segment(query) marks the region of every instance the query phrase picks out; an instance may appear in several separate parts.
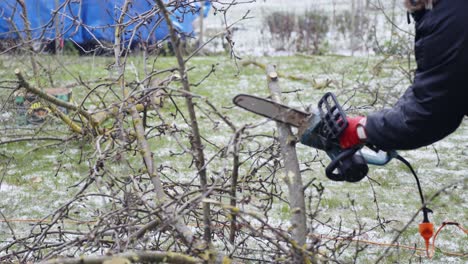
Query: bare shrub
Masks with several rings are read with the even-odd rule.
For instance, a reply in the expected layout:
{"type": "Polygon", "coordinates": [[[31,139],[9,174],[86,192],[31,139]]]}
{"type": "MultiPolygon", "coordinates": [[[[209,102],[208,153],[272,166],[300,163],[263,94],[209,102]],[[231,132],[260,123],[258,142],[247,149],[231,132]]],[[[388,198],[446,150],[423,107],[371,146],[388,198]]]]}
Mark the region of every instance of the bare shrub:
{"type": "Polygon", "coordinates": [[[323,52],[321,48],[326,36],[329,31],[329,17],[319,10],[310,10],[305,12],[305,14],[298,16],[297,22],[298,34],[298,38],[296,44],[297,50],[301,52],[310,52],[313,54],[319,54],[323,52]]]}
{"type": "Polygon", "coordinates": [[[369,19],[364,12],[361,11],[356,13],[356,15],[353,20],[353,15],[350,11],[346,10],[336,15],[335,19],[335,23],[338,31],[343,35],[348,36],[354,33],[358,34],[361,38],[365,33],[369,26],[369,19]]]}
{"type": "Polygon", "coordinates": [[[270,14],[265,17],[265,23],[270,33],[273,40],[277,42],[278,50],[288,50],[291,44],[291,38],[296,27],[296,15],[291,12],[287,12],[277,11],[270,14]]]}

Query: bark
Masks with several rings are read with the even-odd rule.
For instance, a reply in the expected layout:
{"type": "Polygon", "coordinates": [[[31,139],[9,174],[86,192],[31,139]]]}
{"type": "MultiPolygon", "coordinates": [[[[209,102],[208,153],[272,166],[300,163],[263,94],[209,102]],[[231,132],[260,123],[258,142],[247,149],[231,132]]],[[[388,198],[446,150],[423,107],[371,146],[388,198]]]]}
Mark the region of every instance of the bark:
{"type": "MultiPolygon", "coordinates": [[[[155,0],[155,1],[163,14],[166,22],[169,28],[170,37],[178,63],[179,68],[178,69],[181,77],[181,81],[183,88],[187,93],[185,97],[190,119],[190,124],[192,131],[192,136],[191,143],[193,154],[200,178],[200,184],[203,192],[207,193],[207,176],[204,153],[194,103],[190,94],[191,90],[185,63],[180,46],[180,40],[176,32],[170,19],[168,10],[162,0],[155,0]]],[[[211,242],[211,231],[210,208],[209,203],[203,203],[204,240],[208,246],[211,242]]]]}
{"type": "Polygon", "coordinates": [[[117,22],[117,25],[115,30],[115,34],[114,53],[116,66],[118,69],[120,75],[119,76],[123,82],[124,65],[121,60],[122,50],[121,51],[122,46],[121,42],[122,34],[124,28],[123,24],[124,18],[128,10],[129,6],[132,2],[132,0],[126,0],[123,5],[122,10],[122,12],[117,22]]]}
{"type": "MultiPolygon", "coordinates": [[[[54,18],[55,36],[54,45],[55,43],[55,53],[57,56],[61,54],[60,40],[62,36],[60,28],[60,19],[55,12],[54,18]]],[[[55,11],[58,11],[60,6],[60,2],[59,0],[55,0],[55,11]]]]}
{"type": "Polygon", "coordinates": [[[49,104],[49,109],[59,117],[74,133],[78,134],[82,134],[83,132],[83,130],[81,126],[80,126],[76,123],[69,117],[60,110],[55,105],[49,104]]]}
{"type": "Polygon", "coordinates": [[[168,252],[146,251],[140,252],[129,252],[115,255],[111,256],[92,256],[66,259],[60,258],[44,262],[42,264],[91,264],[114,263],[168,263],[181,264],[202,263],[202,260],[186,255],[180,253],[168,252]]]}
{"type": "MultiPolygon", "coordinates": [[[[284,173],[283,180],[287,185],[289,192],[288,197],[291,213],[292,237],[293,241],[292,244],[296,244],[294,252],[294,259],[298,261],[304,258],[300,250],[305,245],[307,236],[306,212],[303,185],[300,169],[295,147],[296,142],[295,137],[292,132],[289,125],[283,124],[285,123],[276,122],[278,131],[281,150],[281,154],[284,164],[284,173]]],[[[268,85],[273,101],[281,103],[281,89],[278,80],[278,76],[274,65],[268,65],[266,73],[267,73],[268,85]]]]}
{"type": "MultiPolygon", "coordinates": [[[[155,164],[149,144],[146,138],[143,122],[135,105],[130,105],[130,113],[132,117],[134,129],[140,150],[139,151],[141,155],[155,191],[155,202],[161,207],[168,199],[164,191],[160,177],[155,169],[155,164]]],[[[186,243],[191,244],[193,241],[193,235],[190,229],[184,224],[182,220],[177,214],[174,207],[172,206],[164,209],[165,215],[174,227],[183,238],[186,243]]],[[[139,231],[142,232],[146,232],[146,229],[139,231]]]]}
{"type": "Polygon", "coordinates": [[[204,3],[202,2],[200,2],[200,5],[199,28],[200,33],[199,31],[198,42],[197,40],[198,44],[197,46],[200,47],[204,42],[204,3]]]}
{"type": "Polygon", "coordinates": [[[132,117],[134,129],[136,134],[137,141],[140,149],[139,150],[140,154],[142,157],[148,174],[154,187],[156,195],[156,200],[159,205],[161,205],[165,202],[166,198],[159,175],[155,172],[153,156],[150,147],[146,138],[145,131],[142,122],[143,122],[137,110],[135,105],[130,105],[130,113],[132,117]]]}
{"type": "MultiPolygon", "coordinates": [[[[230,200],[230,204],[233,208],[237,208],[237,191],[236,193],[238,183],[239,169],[240,165],[239,154],[239,150],[240,138],[243,128],[235,133],[233,144],[233,166],[231,178],[230,200]]],[[[231,214],[230,233],[229,238],[231,243],[235,244],[235,240],[237,229],[237,214],[231,214]]]]}
{"type": "MultiPolygon", "coordinates": [[[[122,45],[121,41],[124,28],[123,24],[124,18],[133,0],[126,0],[123,5],[121,14],[117,22],[117,26],[115,30],[115,39],[114,48],[115,64],[118,70],[118,83],[121,89],[123,97],[130,101],[128,105],[124,100],[117,112],[116,117],[122,130],[124,114],[122,110],[129,106],[129,111],[132,118],[135,135],[137,139],[140,154],[143,160],[145,167],[153,185],[155,193],[155,200],[158,205],[163,206],[164,202],[168,200],[163,188],[161,180],[155,169],[156,166],[153,157],[150,146],[146,137],[145,129],[143,125],[143,121],[139,114],[139,108],[143,105],[133,104],[133,98],[128,98],[128,92],[125,86],[125,60],[122,60],[122,45]]],[[[193,241],[193,235],[191,231],[178,216],[173,206],[164,209],[164,216],[169,223],[177,230],[187,244],[191,244],[193,241]]],[[[145,230],[141,230],[141,232],[145,232],[145,230]]]]}
{"type": "MultiPolygon", "coordinates": [[[[35,59],[35,54],[33,46],[33,40],[31,32],[31,27],[26,6],[24,0],[17,0],[17,1],[20,5],[22,9],[21,17],[24,23],[25,30],[26,36],[26,40],[23,39],[23,43],[24,42],[28,43],[28,47],[31,53],[30,55],[30,59],[34,75],[36,81],[36,85],[40,87],[39,76],[39,72],[37,63],[35,59]]],[[[17,33],[21,36],[20,32],[17,33]]]]}
{"type": "Polygon", "coordinates": [[[66,102],[54,97],[39,89],[30,85],[24,78],[20,70],[16,68],[15,73],[15,74],[19,82],[19,86],[47,101],[57,106],[63,107],[69,110],[75,111],[87,118],[89,121],[93,121],[91,114],[83,109],[72,104],[66,102]]]}

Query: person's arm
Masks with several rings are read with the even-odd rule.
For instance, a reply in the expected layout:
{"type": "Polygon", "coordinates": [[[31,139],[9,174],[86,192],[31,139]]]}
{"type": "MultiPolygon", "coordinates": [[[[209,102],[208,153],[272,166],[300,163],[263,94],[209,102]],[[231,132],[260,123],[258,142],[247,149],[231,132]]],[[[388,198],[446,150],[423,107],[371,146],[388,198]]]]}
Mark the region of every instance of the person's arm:
{"type": "MultiPolygon", "coordinates": [[[[359,138],[359,143],[366,142],[384,150],[413,149],[433,143],[443,138],[454,131],[461,123],[464,115],[468,113],[468,30],[466,26],[468,22],[466,14],[468,10],[468,2],[459,0],[441,1],[433,10],[426,13],[416,25],[416,36],[415,49],[417,64],[417,68],[413,85],[409,87],[393,108],[379,111],[369,115],[364,125],[366,139],[359,138]]],[[[343,138],[350,138],[352,142],[356,143],[357,130],[351,127],[343,134],[343,138]]]]}
{"type": "Polygon", "coordinates": [[[443,138],[457,129],[463,119],[463,113],[460,108],[460,104],[457,104],[454,99],[451,105],[450,95],[446,95],[441,98],[426,96],[428,97],[417,98],[411,87],[392,109],[386,109],[369,115],[365,124],[365,129],[367,138],[366,142],[384,150],[396,150],[413,149],[431,144],[443,138]]]}

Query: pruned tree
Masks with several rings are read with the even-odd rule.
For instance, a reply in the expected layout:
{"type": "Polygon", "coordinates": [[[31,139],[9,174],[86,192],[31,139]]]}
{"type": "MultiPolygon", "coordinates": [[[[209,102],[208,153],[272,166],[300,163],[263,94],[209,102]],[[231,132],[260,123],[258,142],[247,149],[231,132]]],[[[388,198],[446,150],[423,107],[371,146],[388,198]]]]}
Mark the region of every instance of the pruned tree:
{"type": "MultiPolygon", "coordinates": [[[[85,263],[236,263],[240,262],[285,263],[358,262],[368,249],[361,237],[390,223],[393,219],[380,219],[374,226],[361,221],[355,201],[351,197],[343,202],[355,218],[352,229],[340,220],[338,224],[318,218],[323,211],[324,186],[316,179],[322,176],[322,165],[328,161],[323,155],[317,154],[302,160],[296,152],[296,136],[288,125],[265,126],[266,120],[257,117],[248,119],[233,108],[228,95],[214,93],[208,94],[201,88],[221,67],[215,63],[209,67],[200,67],[197,57],[211,40],[225,36],[234,70],[233,77],[250,64],[261,66],[267,83],[258,90],[280,103],[285,97],[298,98],[305,92],[299,89],[292,91],[279,85],[280,78],[312,84],[315,88],[328,89],[332,83],[345,94],[368,93],[373,100],[367,107],[386,102],[386,97],[369,88],[373,79],[356,81],[358,88],[346,88],[344,82],[326,80],[322,86],[315,79],[289,74],[287,69],[252,61],[241,63],[232,36],[233,25],[249,18],[245,13],[238,21],[230,22],[230,11],[237,6],[255,1],[211,1],[214,12],[222,17],[225,28],[212,36],[206,35],[190,50],[191,44],[197,41],[190,32],[182,32],[178,26],[186,16],[196,16],[206,1],[142,1],[122,0],[109,9],[103,9],[100,15],[112,15],[113,23],[103,25],[86,24],[79,16],[67,12],[75,7],[76,1],[56,0],[50,17],[41,27],[31,26],[27,0],[8,0],[14,7],[12,17],[20,14],[22,22],[10,20],[13,45],[2,50],[2,76],[9,76],[0,82],[1,115],[0,158],[0,186],[15,183],[8,178],[16,166],[23,166],[19,158],[31,155],[31,160],[20,170],[28,178],[32,173],[25,168],[37,166],[31,153],[43,151],[55,162],[43,166],[46,173],[42,177],[54,180],[54,186],[60,194],[59,199],[51,201],[48,194],[43,194],[41,180],[36,178],[40,195],[31,194],[42,211],[29,213],[38,219],[11,219],[28,216],[0,204],[0,262],[85,263]],[[4,112],[29,115],[35,110],[20,104],[20,97],[28,98],[48,116],[41,123],[22,126],[1,120],[4,112]],[[92,43],[75,43],[69,41],[61,47],[67,33],[57,30],[65,18],[70,23],[69,32],[83,30],[92,38],[92,43]],[[46,88],[58,88],[73,92],[73,100],[65,100],[46,88]],[[51,41],[64,52],[53,57],[44,46],[51,41]],[[158,39],[152,34],[162,27],[168,29],[164,38],[158,39]],[[67,44],[84,56],[67,55],[67,44]],[[99,35],[110,32],[111,40],[103,40],[99,35]],[[330,230],[326,235],[317,233],[320,228],[330,230]],[[50,31],[55,31],[55,40],[47,37],[50,31]],[[146,8],[138,9],[143,2],[146,8]]],[[[387,256],[390,249],[375,258],[380,260],[387,256]]],[[[377,195],[370,180],[377,209],[377,195]]],[[[399,232],[393,242],[398,243],[399,232]]]]}

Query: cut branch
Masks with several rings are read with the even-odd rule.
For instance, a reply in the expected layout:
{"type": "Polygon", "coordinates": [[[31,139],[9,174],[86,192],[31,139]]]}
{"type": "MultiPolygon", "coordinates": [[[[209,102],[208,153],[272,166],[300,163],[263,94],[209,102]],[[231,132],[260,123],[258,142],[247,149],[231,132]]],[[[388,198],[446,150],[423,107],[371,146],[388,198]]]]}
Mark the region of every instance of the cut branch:
{"type": "MultiPolygon", "coordinates": [[[[301,81],[313,83],[314,81],[313,79],[309,79],[304,77],[299,76],[291,75],[284,74],[277,72],[278,77],[283,78],[289,79],[295,81],[301,81]]],[[[242,66],[246,67],[246,66],[250,65],[254,65],[264,70],[267,70],[267,65],[261,63],[256,61],[250,60],[242,63],[242,66]]]]}
{"type": "MultiPolygon", "coordinates": [[[[165,193],[159,176],[156,171],[152,153],[150,147],[146,138],[145,131],[143,126],[143,122],[135,105],[130,105],[130,112],[133,120],[133,124],[136,136],[140,149],[140,153],[144,161],[145,166],[148,174],[154,187],[156,195],[155,200],[158,205],[162,206],[165,201],[167,201],[167,197],[165,193]]],[[[193,235],[191,231],[182,221],[177,215],[175,208],[171,207],[165,210],[166,216],[170,217],[176,230],[181,234],[185,241],[190,244],[193,242],[193,235]]]]}
{"type": "MultiPolygon", "coordinates": [[[[197,169],[200,177],[200,184],[203,192],[207,193],[207,177],[203,147],[196,114],[195,110],[195,106],[190,95],[186,95],[186,103],[188,110],[190,119],[190,123],[192,131],[192,137],[191,144],[197,169]]],[[[182,53],[180,45],[180,40],[175,30],[166,7],[162,0],[155,0],[162,13],[169,28],[171,40],[178,63],[179,67],[178,69],[181,77],[181,81],[183,88],[186,92],[190,93],[190,85],[187,74],[185,62],[182,53]]],[[[204,240],[207,244],[211,244],[211,230],[210,209],[210,205],[207,203],[203,203],[204,240]]]]}
{"type": "Polygon", "coordinates": [[[140,252],[129,252],[115,255],[111,256],[93,256],[76,258],[62,259],[56,259],[44,262],[42,264],[92,264],[113,263],[158,263],[162,262],[167,263],[181,264],[186,263],[202,263],[202,260],[186,255],[180,253],[168,252],[144,251],[140,252]],[[125,260],[125,262],[119,262],[116,260],[125,260]]]}
{"type": "MultiPolygon", "coordinates": [[[[298,261],[304,257],[298,249],[303,247],[306,242],[307,235],[306,212],[303,185],[300,169],[295,147],[296,141],[295,137],[291,131],[290,126],[276,121],[278,131],[282,157],[284,164],[284,172],[283,181],[287,184],[289,191],[289,201],[291,213],[292,237],[296,242],[298,248],[295,248],[294,259],[298,261]]],[[[281,90],[278,79],[278,75],[273,65],[268,65],[266,73],[267,75],[268,85],[273,101],[281,103],[281,90]]]]}
{"type": "Polygon", "coordinates": [[[46,92],[42,91],[39,89],[30,85],[24,78],[24,77],[19,69],[15,69],[15,74],[19,82],[19,86],[47,101],[57,106],[63,107],[69,110],[78,112],[80,114],[87,118],[89,121],[93,121],[93,119],[90,113],[89,113],[83,109],[72,104],[68,103],[46,93],[46,92]]]}

